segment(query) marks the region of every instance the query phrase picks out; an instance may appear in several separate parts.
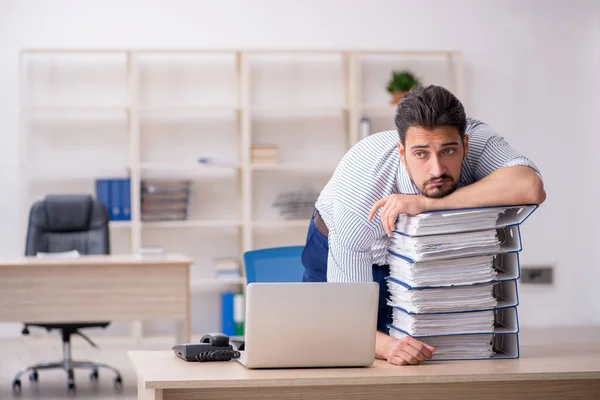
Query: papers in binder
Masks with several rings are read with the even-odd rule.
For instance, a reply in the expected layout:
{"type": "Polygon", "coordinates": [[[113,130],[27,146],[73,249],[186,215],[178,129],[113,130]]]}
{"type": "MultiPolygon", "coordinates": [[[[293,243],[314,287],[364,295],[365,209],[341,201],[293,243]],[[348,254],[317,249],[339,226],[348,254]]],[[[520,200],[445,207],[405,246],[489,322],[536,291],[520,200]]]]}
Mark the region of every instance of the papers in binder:
{"type": "Polygon", "coordinates": [[[407,285],[392,278],[388,278],[388,285],[390,296],[388,302],[389,306],[400,308],[409,313],[437,313],[461,311],[480,310],[509,307],[518,305],[518,301],[516,281],[512,280],[463,286],[446,287],[422,289],[409,288],[407,285]]]}
{"type": "Polygon", "coordinates": [[[389,243],[389,250],[412,261],[420,261],[456,258],[488,254],[497,254],[511,252],[517,252],[521,250],[520,230],[518,226],[513,226],[482,231],[414,237],[395,232],[389,243]]]}
{"type": "Polygon", "coordinates": [[[396,308],[393,309],[393,321],[390,328],[415,337],[471,334],[498,333],[519,333],[517,310],[515,306],[501,309],[447,313],[415,314],[410,314],[403,310],[396,308]]]}
{"type": "MultiPolygon", "coordinates": [[[[438,360],[463,360],[486,359],[496,359],[519,358],[519,351],[518,334],[514,333],[500,334],[475,334],[448,336],[414,337],[417,339],[435,348],[432,358],[433,361],[438,360]]],[[[390,336],[400,339],[411,336],[397,330],[391,329],[390,336]]]]}
{"type": "Polygon", "coordinates": [[[461,258],[414,262],[402,256],[390,251],[387,258],[387,262],[390,267],[390,276],[411,288],[420,288],[465,285],[515,279],[520,277],[519,253],[508,253],[493,255],[474,256],[461,258]]]}
{"type": "Polygon", "coordinates": [[[409,236],[418,236],[444,234],[495,229],[520,224],[539,206],[535,205],[521,205],[517,206],[506,206],[449,210],[432,211],[413,216],[403,214],[399,215],[396,225],[395,230],[409,236]]]}

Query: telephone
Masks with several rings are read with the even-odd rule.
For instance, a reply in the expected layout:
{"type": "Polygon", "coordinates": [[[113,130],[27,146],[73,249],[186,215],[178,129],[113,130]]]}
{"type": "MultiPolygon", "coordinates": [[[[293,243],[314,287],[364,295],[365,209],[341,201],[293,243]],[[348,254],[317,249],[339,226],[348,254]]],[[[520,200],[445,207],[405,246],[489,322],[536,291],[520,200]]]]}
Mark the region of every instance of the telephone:
{"type": "Polygon", "coordinates": [[[229,342],[229,337],[220,333],[213,333],[211,334],[207,334],[202,337],[199,343],[180,344],[173,346],[173,350],[176,356],[186,361],[197,361],[201,362],[212,361],[228,361],[232,359],[240,357],[240,352],[233,349],[232,345],[229,342]]]}

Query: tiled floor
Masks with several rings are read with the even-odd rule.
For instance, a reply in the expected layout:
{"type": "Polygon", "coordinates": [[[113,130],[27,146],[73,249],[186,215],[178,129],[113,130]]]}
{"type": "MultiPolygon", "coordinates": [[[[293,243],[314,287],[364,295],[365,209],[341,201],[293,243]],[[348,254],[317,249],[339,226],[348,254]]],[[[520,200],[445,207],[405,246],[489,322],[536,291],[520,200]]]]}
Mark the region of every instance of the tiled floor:
{"type": "MultiPolygon", "coordinates": [[[[4,339],[0,340],[0,400],[17,398],[24,399],[45,399],[52,400],[70,398],[67,390],[66,373],[61,370],[40,370],[38,383],[31,383],[27,374],[22,377],[22,390],[20,396],[14,396],[11,385],[15,374],[19,369],[32,364],[45,361],[57,361],[62,359],[62,348],[60,337],[56,336],[51,338],[30,338],[4,339]]],[[[94,339],[101,350],[95,349],[79,338],[73,338],[72,360],[88,360],[106,363],[120,370],[123,380],[123,392],[116,391],[113,385],[115,374],[108,370],[100,370],[98,383],[89,380],[89,371],[81,369],[75,371],[76,391],[76,398],[84,399],[107,400],[111,399],[128,400],[137,399],[137,379],[126,354],[127,350],[169,350],[171,345],[169,339],[154,339],[146,341],[137,348],[133,340],[106,338],[94,339]]]]}

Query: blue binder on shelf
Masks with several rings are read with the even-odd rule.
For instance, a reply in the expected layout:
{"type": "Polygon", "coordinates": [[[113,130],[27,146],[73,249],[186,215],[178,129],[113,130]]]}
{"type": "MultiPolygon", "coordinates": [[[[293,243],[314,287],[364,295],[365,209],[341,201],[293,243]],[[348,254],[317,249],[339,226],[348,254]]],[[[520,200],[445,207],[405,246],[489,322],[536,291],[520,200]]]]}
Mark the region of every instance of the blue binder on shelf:
{"type": "Polygon", "coordinates": [[[119,179],[118,181],[120,198],[120,220],[129,221],[131,220],[131,181],[128,177],[124,179],[119,179]]]}
{"type": "MultiPolygon", "coordinates": [[[[490,310],[481,310],[459,311],[443,313],[435,313],[423,314],[431,317],[444,316],[452,314],[456,315],[473,314],[491,312],[494,314],[494,325],[491,330],[469,331],[462,327],[457,328],[457,330],[447,333],[432,335],[423,334],[415,335],[393,324],[387,326],[390,328],[416,338],[421,338],[431,336],[452,336],[478,334],[496,334],[519,333],[519,325],[517,307],[512,305],[511,307],[497,308],[490,310]]],[[[402,313],[409,315],[416,315],[407,312],[397,307],[395,312],[402,313]]]]}
{"type": "MultiPolygon", "coordinates": [[[[435,289],[412,288],[404,283],[390,277],[387,277],[388,286],[395,285],[408,291],[417,291],[440,290],[448,291],[448,295],[451,295],[452,291],[458,288],[478,287],[479,288],[491,285],[493,297],[497,300],[496,305],[492,307],[479,307],[466,309],[445,311],[441,310],[427,311],[420,312],[407,309],[396,304],[391,299],[386,303],[391,307],[399,309],[409,314],[430,314],[453,313],[460,311],[469,311],[482,310],[480,311],[499,309],[518,306],[519,302],[517,283],[516,280],[510,280],[469,285],[433,288],[435,289]]],[[[394,297],[393,289],[394,288],[390,287],[390,298],[394,297]]]]}
{"type": "MultiPolygon", "coordinates": [[[[504,253],[492,255],[494,268],[498,273],[496,277],[488,282],[495,282],[510,281],[520,279],[520,258],[518,252],[511,252],[507,253],[504,253]]],[[[413,285],[392,277],[394,281],[411,289],[426,289],[431,288],[454,287],[461,285],[437,285],[419,286],[413,285]]],[[[408,258],[390,251],[389,252],[389,256],[404,261],[406,264],[406,268],[410,268],[420,263],[413,261],[408,258]]],[[[388,258],[388,263],[394,262],[388,258]]],[[[478,282],[472,284],[484,283],[488,283],[486,282],[478,282]]],[[[466,259],[477,256],[473,256],[464,258],[466,259]]]]}
{"type": "Polygon", "coordinates": [[[403,214],[399,214],[395,227],[394,232],[412,237],[446,234],[468,232],[502,228],[521,225],[538,207],[535,203],[527,205],[497,206],[429,211],[414,216],[403,214]]]}
{"type": "Polygon", "coordinates": [[[102,203],[106,208],[110,214],[110,204],[111,200],[110,193],[110,181],[107,179],[96,179],[95,183],[96,199],[102,203]]]}

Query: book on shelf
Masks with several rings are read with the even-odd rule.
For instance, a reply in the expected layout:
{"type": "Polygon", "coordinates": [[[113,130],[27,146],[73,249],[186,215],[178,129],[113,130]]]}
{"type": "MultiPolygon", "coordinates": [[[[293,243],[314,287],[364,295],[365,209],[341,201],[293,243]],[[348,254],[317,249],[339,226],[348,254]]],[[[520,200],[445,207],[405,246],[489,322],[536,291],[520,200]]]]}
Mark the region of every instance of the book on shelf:
{"type": "Polygon", "coordinates": [[[241,279],[240,266],[238,260],[235,258],[219,258],[214,261],[215,273],[215,278],[222,280],[237,280],[241,279]]]}
{"type": "Polygon", "coordinates": [[[187,180],[143,180],[141,183],[141,221],[167,221],[184,220],[188,219],[191,190],[191,182],[187,180]]]}
{"type": "Polygon", "coordinates": [[[126,221],[131,220],[131,180],[128,178],[97,178],[95,181],[95,191],[96,199],[104,205],[109,213],[110,220],[115,221],[126,221]]]}
{"type": "Polygon", "coordinates": [[[277,146],[269,145],[252,145],[250,154],[251,162],[254,164],[275,164],[279,162],[279,150],[277,146]]]}

